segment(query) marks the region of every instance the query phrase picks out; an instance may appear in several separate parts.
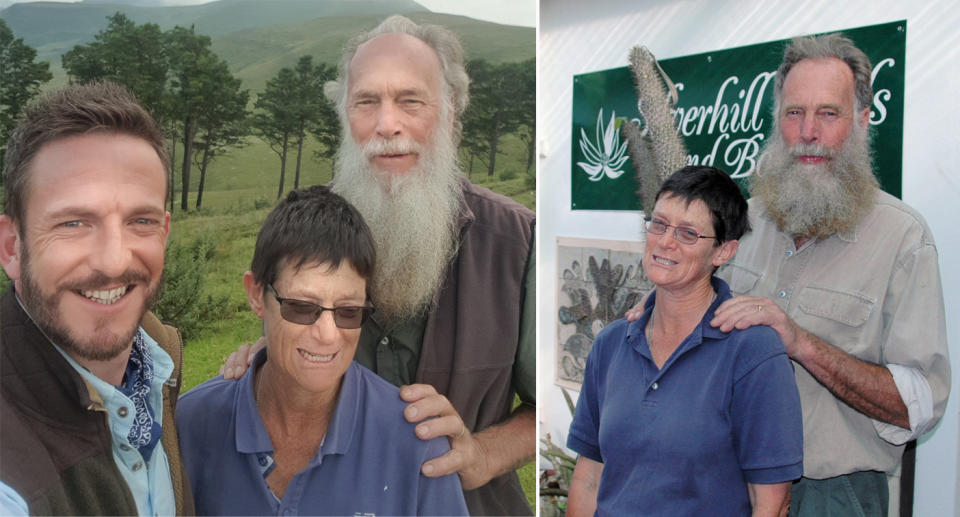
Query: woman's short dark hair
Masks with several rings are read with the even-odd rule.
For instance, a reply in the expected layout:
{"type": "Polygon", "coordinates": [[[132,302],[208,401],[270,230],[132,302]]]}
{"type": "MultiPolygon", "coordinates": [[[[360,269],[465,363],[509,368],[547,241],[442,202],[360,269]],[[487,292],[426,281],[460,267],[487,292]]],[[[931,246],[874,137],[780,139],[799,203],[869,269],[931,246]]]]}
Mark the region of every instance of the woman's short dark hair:
{"type": "Polygon", "coordinates": [[[706,204],[712,215],[714,233],[717,245],[729,240],[736,240],[749,231],[748,204],[737,184],[722,170],[707,166],[686,166],[676,171],[665,180],[654,199],[659,200],[662,195],[675,196],[689,204],[695,200],[701,200],[706,204]]]}
{"type": "Polygon", "coordinates": [[[375,264],[375,247],[371,232],[359,212],[343,198],[325,186],[317,185],[308,188],[292,191],[274,209],[267,217],[257,238],[251,268],[255,281],[265,289],[267,285],[275,282],[280,270],[288,265],[298,268],[308,264],[327,264],[333,269],[346,260],[360,276],[369,282],[373,275],[375,264]]]}

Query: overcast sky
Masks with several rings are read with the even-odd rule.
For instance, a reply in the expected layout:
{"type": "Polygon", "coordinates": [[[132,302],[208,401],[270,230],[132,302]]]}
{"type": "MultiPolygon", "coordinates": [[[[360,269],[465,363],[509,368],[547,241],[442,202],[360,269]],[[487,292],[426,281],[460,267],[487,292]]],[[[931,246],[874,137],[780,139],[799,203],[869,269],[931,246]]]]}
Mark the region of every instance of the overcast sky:
{"type": "MultiPolygon", "coordinates": [[[[534,27],[536,23],[536,8],[537,0],[414,0],[434,12],[462,15],[478,19],[504,24],[534,27]]],[[[211,0],[180,0],[177,4],[202,4],[211,0]]],[[[25,0],[0,0],[0,7],[25,0]]]]}
{"type": "Polygon", "coordinates": [[[504,24],[534,27],[536,23],[536,0],[414,0],[425,7],[435,12],[463,15],[478,19],[504,24]]]}

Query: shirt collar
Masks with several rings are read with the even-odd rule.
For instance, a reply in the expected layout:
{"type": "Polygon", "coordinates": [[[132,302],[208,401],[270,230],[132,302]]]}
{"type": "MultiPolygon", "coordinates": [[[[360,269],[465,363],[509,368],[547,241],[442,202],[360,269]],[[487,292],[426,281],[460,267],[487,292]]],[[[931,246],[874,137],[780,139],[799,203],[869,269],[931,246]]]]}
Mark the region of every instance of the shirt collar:
{"type": "MultiPolygon", "coordinates": [[[[137,331],[143,338],[153,364],[154,372],[150,390],[162,390],[162,385],[172,374],[174,367],[172,359],[143,329],[138,327],[137,331]]],[[[88,385],[92,386],[104,400],[123,394],[115,386],[99,378],[83,366],[78,363],[56,344],[50,341],[53,346],[80,375],[88,385]]],[[[158,414],[157,421],[162,417],[158,414]]]]}
{"type": "MultiPolygon", "coordinates": [[[[710,280],[714,291],[717,295],[708,308],[698,326],[694,330],[689,338],[694,346],[701,343],[703,338],[714,339],[722,339],[727,335],[710,324],[719,305],[733,296],[727,283],[714,275],[710,280]]],[[[627,338],[643,335],[647,323],[652,313],[656,297],[656,291],[654,288],[644,305],[644,312],[640,318],[628,326],[627,338]]],[[[634,349],[640,347],[641,340],[637,339],[634,343],[634,349]]]]}
{"type": "MultiPolygon", "coordinates": [[[[255,374],[266,361],[266,348],[262,348],[255,355],[251,365],[239,381],[241,385],[237,391],[235,403],[236,411],[235,435],[237,451],[241,453],[267,453],[273,451],[272,443],[258,410],[254,396],[255,374]]],[[[316,457],[310,463],[318,462],[320,457],[327,454],[344,454],[349,449],[359,416],[360,378],[359,365],[355,362],[351,362],[344,375],[333,416],[316,457]]]]}

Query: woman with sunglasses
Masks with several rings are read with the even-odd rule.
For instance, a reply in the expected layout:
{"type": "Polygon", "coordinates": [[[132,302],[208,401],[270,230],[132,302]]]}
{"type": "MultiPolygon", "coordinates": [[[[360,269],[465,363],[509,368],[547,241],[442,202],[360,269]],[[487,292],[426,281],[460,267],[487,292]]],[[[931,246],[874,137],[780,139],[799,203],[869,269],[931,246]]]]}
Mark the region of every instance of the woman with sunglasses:
{"type": "Polygon", "coordinates": [[[397,388],[353,361],[363,322],[374,310],[369,302],[368,283],[374,271],[375,252],[370,230],[354,207],[325,187],[319,186],[290,193],[268,216],[258,236],[250,271],[245,272],[243,282],[251,308],[262,319],[265,344],[241,379],[230,382],[219,377],[203,383],[180,398],[176,416],[183,458],[199,515],[467,515],[458,476],[428,479],[420,473],[421,463],[450,450],[446,438],[422,441],[414,435],[414,426],[403,418],[404,406],[397,388]]]}
{"type": "Polygon", "coordinates": [[[712,274],[735,255],[740,237],[749,230],[747,204],[735,182],[724,172],[711,167],[690,166],[677,171],[664,182],[646,219],[647,238],[643,260],[644,272],[657,287],[646,302],[644,315],[632,324],[623,319],[612,323],[599,334],[587,361],[582,389],[566,445],[580,454],[572,479],[568,505],[568,516],[615,515],[713,516],[778,515],[785,508],[790,482],[802,475],[802,429],[800,403],[790,361],[776,332],[765,326],[723,333],[709,325],[716,307],[731,296],[729,286],[712,274]]]}

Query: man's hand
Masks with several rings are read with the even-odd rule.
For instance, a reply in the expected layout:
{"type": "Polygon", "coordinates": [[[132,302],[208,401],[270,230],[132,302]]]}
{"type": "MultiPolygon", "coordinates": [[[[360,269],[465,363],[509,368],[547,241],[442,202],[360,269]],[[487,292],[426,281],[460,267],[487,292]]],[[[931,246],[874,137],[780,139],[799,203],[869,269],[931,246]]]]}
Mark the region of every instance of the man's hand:
{"type": "Polygon", "coordinates": [[[410,403],[405,410],[405,418],[412,423],[418,423],[415,432],[420,439],[426,440],[442,436],[450,437],[451,450],[442,456],[427,461],[422,467],[422,473],[428,477],[436,477],[458,472],[462,487],[467,491],[484,485],[494,478],[515,470],[535,457],[536,449],[536,414],[534,406],[521,405],[503,422],[489,427],[477,433],[471,433],[447,398],[437,393],[433,386],[418,384],[401,387],[401,398],[410,403]]]}
{"type": "Polygon", "coordinates": [[[850,406],[871,418],[910,430],[909,415],[890,372],[886,367],[862,360],[821,339],[810,332],[800,327],[790,318],[769,298],[739,296],[723,302],[715,312],[715,318],[709,323],[726,333],[735,328],[744,329],[756,325],[766,325],[772,327],[779,335],[790,358],[796,361],[836,396],[850,406]]]}
{"type": "Polygon", "coordinates": [[[243,375],[249,367],[256,352],[265,346],[265,339],[261,336],[253,345],[249,344],[244,344],[239,347],[238,350],[230,354],[226,360],[223,366],[221,366],[218,373],[226,379],[237,379],[243,376],[243,375]]]}
{"type": "Polygon", "coordinates": [[[401,399],[410,403],[403,412],[406,420],[412,423],[420,423],[414,429],[419,439],[428,440],[442,436],[449,436],[451,450],[442,456],[430,460],[423,464],[421,471],[426,477],[438,477],[459,472],[462,487],[466,490],[475,489],[487,483],[492,478],[486,475],[485,455],[481,449],[480,444],[466,427],[458,413],[447,398],[437,393],[433,386],[422,384],[414,384],[401,387],[401,399]]]}
{"type": "Polygon", "coordinates": [[[735,328],[741,330],[756,325],[766,325],[772,327],[779,335],[790,357],[796,359],[800,355],[798,335],[801,330],[783,311],[777,304],[768,298],[745,296],[738,296],[722,303],[716,310],[714,319],[710,322],[711,326],[716,327],[723,332],[729,332],[735,328]]]}
{"type": "Polygon", "coordinates": [[[651,290],[643,296],[639,302],[631,308],[626,311],[624,317],[630,322],[635,322],[641,317],[644,312],[644,307],[649,297],[655,290],[651,290]]]}

